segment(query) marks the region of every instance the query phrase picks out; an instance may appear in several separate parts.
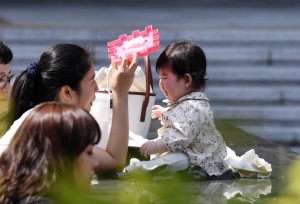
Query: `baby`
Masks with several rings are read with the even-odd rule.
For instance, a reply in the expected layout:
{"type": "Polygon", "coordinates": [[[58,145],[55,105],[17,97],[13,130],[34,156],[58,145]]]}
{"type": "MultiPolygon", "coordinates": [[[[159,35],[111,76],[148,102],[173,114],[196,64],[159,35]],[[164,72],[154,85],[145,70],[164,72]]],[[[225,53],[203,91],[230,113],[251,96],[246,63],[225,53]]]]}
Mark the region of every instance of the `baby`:
{"type": "Polygon", "coordinates": [[[207,96],[202,92],[206,86],[206,58],[202,49],[195,44],[187,41],[173,43],[165,48],[158,58],[156,64],[156,70],[160,78],[159,86],[166,97],[167,107],[165,108],[157,105],[153,106],[152,118],[160,118],[162,126],[158,131],[158,138],[147,142],[142,145],[140,149],[141,154],[146,157],[153,154],[161,154],[171,152],[183,152],[189,157],[190,167],[199,166],[207,172],[211,176],[220,176],[229,170],[229,166],[224,160],[227,154],[226,145],[220,133],[215,127],[213,113],[210,107],[207,96]]]}

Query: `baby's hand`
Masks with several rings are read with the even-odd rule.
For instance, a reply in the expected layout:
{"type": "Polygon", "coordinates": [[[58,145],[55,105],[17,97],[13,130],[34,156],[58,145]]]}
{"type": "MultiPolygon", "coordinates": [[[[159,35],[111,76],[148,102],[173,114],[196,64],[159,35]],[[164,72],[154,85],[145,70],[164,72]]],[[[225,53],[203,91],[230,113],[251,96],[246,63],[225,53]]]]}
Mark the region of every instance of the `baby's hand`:
{"type": "Polygon", "coordinates": [[[145,143],[141,146],[139,152],[140,150],[141,155],[145,157],[146,159],[148,155],[151,155],[157,153],[157,145],[155,141],[149,141],[145,143]]]}
{"type": "Polygon", "coordinates": [[[161,114],[164,109],[164,108],[158,105],[154,105],[152,108],[152,111],[151,115],[152,119],[154,119],[159,118],[157,119],[161,120],[161,114]]]}

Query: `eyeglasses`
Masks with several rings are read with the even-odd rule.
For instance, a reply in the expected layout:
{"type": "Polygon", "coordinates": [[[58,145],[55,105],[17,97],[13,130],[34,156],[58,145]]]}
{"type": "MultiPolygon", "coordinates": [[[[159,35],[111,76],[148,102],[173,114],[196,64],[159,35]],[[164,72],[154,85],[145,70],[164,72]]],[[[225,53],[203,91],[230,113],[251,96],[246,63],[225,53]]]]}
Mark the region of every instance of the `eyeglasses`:
{"type": "Polygon", "coordinates": [[[8,76],[4,75],[5,76],[0,77],[0,89],[2,89],[8,84],[6,83],[10,83],[11,87],[12,86],[15,80],[15,75],[8,76]]]}

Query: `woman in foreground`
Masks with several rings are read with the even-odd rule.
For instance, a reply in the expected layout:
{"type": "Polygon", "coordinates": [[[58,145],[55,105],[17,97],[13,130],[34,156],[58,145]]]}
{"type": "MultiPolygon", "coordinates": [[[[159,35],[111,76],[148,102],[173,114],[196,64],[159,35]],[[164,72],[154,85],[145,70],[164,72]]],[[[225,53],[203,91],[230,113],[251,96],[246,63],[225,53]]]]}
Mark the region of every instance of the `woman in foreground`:
{"type": "Polygon", "coordinates": [[[94,169],[99,163],[93,151],[94,144],[98,143],[101,137],[101,133],[98,125],[94,118],[86,111],[77,106],[53,102],[48,102],[39,105],[31,111],[19,128],[8,147],[3,153],[0,158],[0,203],[6,204],[11,203],[32,203],[36,202],[49,203],[53,201],[60,203],[81,203],[87,199],[79,194],[88,191],[91,185],[91,180],[94,173],[94,169]]]}

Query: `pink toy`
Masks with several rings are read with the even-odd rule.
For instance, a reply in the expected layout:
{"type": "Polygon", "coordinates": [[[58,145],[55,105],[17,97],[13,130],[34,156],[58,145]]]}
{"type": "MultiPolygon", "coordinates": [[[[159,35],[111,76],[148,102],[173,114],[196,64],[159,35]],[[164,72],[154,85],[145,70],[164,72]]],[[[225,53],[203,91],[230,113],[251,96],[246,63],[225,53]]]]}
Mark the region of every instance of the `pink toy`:
{"type": "Polygon", "coordinates": [[[108,56],[110,59],[113,55],[115,58],[115,62],[117,66],[121,64],[121,58],[122,54],[125,54],[128,59],[128,61],[132,61],[133,53],[132,55],[133,52],[137,53],[139,57],[143,57],[148,55],[151,53],[156,51],[160,49],[160,42],[158,29],[154,30],[152,29],[152,25],[145,27],[145,30],[140,32],[139,30],[132,31],[132,35],[128,36],[125,34],[119,36],[119,39],[112,41],[108,42],[108,52],[109,54],[108,56]]]}

